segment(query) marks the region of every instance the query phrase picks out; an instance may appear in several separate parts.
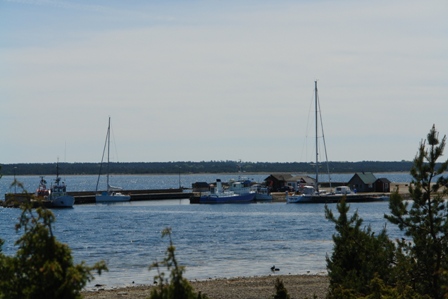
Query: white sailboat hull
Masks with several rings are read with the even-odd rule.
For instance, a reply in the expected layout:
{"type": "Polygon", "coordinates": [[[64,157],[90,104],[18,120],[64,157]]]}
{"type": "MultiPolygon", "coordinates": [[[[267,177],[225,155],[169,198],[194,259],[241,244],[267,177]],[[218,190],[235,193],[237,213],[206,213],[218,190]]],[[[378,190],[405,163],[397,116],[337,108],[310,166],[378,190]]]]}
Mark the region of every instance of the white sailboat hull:
{"type": "Polygon", "coordinates": [[[96,195],[95,198],[97,203],[118,202],[125,202],[130,201],[131,197],[130,195],[126,195],[121,193],[115,192],[117,193],[109,193],[105,192],[102,194],[96,195]]]}
{"type": "Polygon", "coordinates": [[[308,203],[312,202],[312,196],[308,195],[300,194],[302,195],[287,195],[286,198],[286,202],[289,203],[308,203]]]}

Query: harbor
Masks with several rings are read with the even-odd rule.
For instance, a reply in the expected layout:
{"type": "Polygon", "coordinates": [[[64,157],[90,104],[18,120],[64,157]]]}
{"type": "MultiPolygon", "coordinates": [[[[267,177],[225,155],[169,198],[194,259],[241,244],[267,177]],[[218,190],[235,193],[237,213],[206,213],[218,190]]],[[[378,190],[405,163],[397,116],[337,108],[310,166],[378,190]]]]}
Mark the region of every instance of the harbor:
{"type": "MultiPolygon", "coordinates": [[[[214,182],[219,178],[224,182],[228,182],[237,179],[239,174],[235,173],[231,174],[193,174],[180,176],[175,174],[169,175],[165,174],[157,175],[115,175],[114,179],[119,185],[124,187],[123,193],[131,194],[131,201],[147,201],[160,200],[189,199],[201,193],[193,193],[192,187],[195,182],[206,182],[210,184],[214,182]]],[[[67,186],[67,193],[75,197],[75,205],[90,204],[94,203],[96,175],[71,175],[62,177],[67,186]]],[[[22,176],[17,176],[16,179],[23,184],[23,190],[12,186],[14,180],[14,176],[2,176],[0,183],[0,193],[5,200],[8,194],[12,194],[17,193],[22,195],[26,192],[33,195],[39,182],[39,176],[34,175],[22,176]]],[[[377,177],[389,179],[391,192],[399,188],[400,193],[407,192],[408,187],[406,182],[410,182],[410,177],[408,173],[376,173],[377,177]]],[[[247,178],[258,184],[262,184],[270,175],[265,173],[257,174],[245,174],[247,178]]],[[[353,176],[353,174],[332,174],[334,189],[336,182],[348,182],[353,176]]],[[[271,193],[273,197],[271,202],[285,202],[285,191],[283,190],[278,192],[274,191],[271,193]]],[[[325,184],[324,180],[321,180],[321,185],[324,190],[330,187],[325,184]]],[[[53,175],[48,175],[45,179],[51,179],[53,175]]]]}

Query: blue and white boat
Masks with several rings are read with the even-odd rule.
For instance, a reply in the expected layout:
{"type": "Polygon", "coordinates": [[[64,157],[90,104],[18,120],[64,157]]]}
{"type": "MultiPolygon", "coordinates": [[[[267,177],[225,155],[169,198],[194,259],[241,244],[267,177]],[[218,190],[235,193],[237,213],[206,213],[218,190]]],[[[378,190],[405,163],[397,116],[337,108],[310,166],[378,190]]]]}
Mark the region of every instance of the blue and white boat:
{"type": "Polygon", "coordinates": [[[229,191],[231,191],[239,195],[250,193],[255,193],[255,190],[252,189],[252,183],[249,179],[240,177],[239,176],[238,180],[231,179],[228,184],[229,184],[229,191]]]}
{"type": "Polygon", "coordinates": [[[67,194],[66,187],[66,185],[64,181],[61,182],[61,178],[59,176],[59,168],[57,163],[56,170],[56,178],[54,182],[51,186],[50,192],[48,198],[50,202],[50,207],[53,208],[73,208],[73,207],[75,200],[73,196],[67,194]]]}
{"type": "Polygon", "coordinates": [[[210,194],[202,195],[199,200],[199,203],[204,204],[213,204],[236,203],[249,203],[254,202],[255,197],[256,193],[246,193],[238,194],[233,191],[228,191],[223,189],[221,180],[217,178],[216,187],[211,188],[210,194]]]}
{"type": "Polygon", "coordinates": [[[235,193],[240,195],[250,193],[255,193],[255,202],[268,202],[272,201],[272,196],[269,192],[268,188],[264,187],[254,183],[250,180],[244,177],[239,177],[239,179],[235,181],[236,180],[229,180],[229,190],[235,193]]]}
{"type": "Polygon", "coordinates": [[[255,197],[255,201],[260,202],[271,202],[273,199],[272,195],[271,195],[268,187],[262,187],[256,185],[251,188],[255,189],[256,196],[255,197]]]}

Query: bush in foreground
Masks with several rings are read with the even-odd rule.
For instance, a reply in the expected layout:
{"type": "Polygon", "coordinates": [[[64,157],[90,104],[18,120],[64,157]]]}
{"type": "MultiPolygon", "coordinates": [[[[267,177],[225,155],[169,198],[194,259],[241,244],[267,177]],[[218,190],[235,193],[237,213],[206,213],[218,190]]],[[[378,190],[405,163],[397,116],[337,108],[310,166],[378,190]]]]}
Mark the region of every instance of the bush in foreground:
{"type": "Polygon", "coordinates": [[[0,298],[17,299],[37,298],[56,299],[75,299],[82,298],[80,292],[87,282],[93,280],[92,270],[100,273],[107,268],[104,262],[100,262],[91,267],[83,263],[74,265],[70,248],[65,244],[58,242],[52,231],[52,226],[55,220],[54,214],[50,210],[40,207],[34,210],[30,204],[23,204],[19,222],[16,226],[17,231],[23,230],[23,234],[16,242],[18,249],[16,255],[12,257],[2,255],[0,246],[0,298]]]}
{"type": "Polygon", "coordinates": [[[153,263],[148,269],[156,269],[158,273],[154,278],[154,280],[157,286],[151,290],[150,299],[207,299],[207,296],[203,295],[200,293],[196,294],[187,279],[183,278],[183,274],[185,270],[184,266],[179,265],[175,255],[175,247],[173,244],[171,237],[171,228],[167,228],[162,231],[162,237],[168,236],[169,240],[169,245],[166,251],[166,256],[162,261],[153,263]],[[169,278],[165,277],[165,273],[160,270],[160,266],[166,267],[170,274],[169,278]]]}

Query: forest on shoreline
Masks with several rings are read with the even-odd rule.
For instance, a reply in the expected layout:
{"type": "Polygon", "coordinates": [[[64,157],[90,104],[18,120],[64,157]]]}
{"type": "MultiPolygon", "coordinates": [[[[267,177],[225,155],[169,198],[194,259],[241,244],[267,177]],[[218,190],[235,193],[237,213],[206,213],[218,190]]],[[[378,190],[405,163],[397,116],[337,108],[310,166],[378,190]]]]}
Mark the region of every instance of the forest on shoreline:
{"type": "MultiPolygon", "coordinates": [[[[307,162],[249,162],[227,161],[202,161],[200,162],[120,162],[110,163],[110,173],[117,174],[187,174],[210,173],[234,173],[238,172],[255,173],[315,173],[315,164],[307,162]]],[[[46,175],[55,174],[58,166],[60,174],[69,175],[91,175],[100,173],[101,163],[60,163],[31,163],[1,164],[0,175],[46,175]]],[[[409,172],[413,164],[411,161],[384,162],[378,161],[363,161],[359,162],[328,162],[330,172],[335,173],[376,172],[409,172]]],[[[323,163],[319,165],[320,172],[327,172],[327,164],[323,163]]]]}

